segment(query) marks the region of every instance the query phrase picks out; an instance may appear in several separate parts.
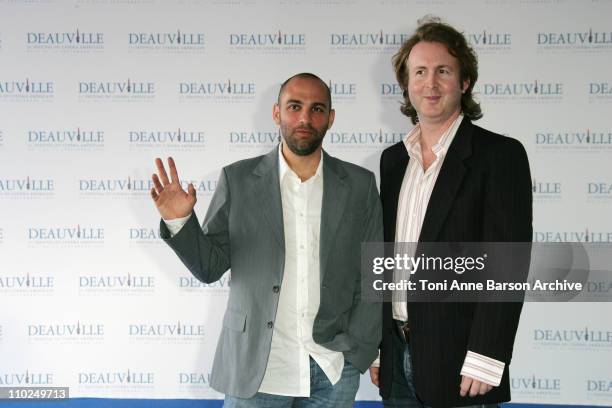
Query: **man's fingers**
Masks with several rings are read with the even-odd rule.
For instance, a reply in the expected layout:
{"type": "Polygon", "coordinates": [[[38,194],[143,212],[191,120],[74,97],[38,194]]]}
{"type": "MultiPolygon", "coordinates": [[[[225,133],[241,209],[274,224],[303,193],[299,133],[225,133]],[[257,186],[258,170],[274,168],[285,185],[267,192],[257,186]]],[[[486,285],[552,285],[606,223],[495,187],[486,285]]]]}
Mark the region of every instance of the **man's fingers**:
{"type": "Polygon", "coordinates": [[[470,397],[473,397],[479,394],[480,390],[481,382],[476,380],[473,380],[471,385],[469,393],[470,397]]]}
{"type": "Polygon", "coordinates": [[[161,181],[164,186],[170,183],[168,179],[168,177],[162,161],[160,158],[156,158],[155,162],[158,170],[159,176],[161,179],[161,181]]]}
{"type": "Polygon", "coordinates": [[[155,189],[156,188],[152,188],[150,192],[153,200],[156,201],[158,197],[158,195],[155,189]]]}
{"type": "Polygon", "coordinates": [[[372,383],[378,387],[379,387],[379,368],[377,367],[371,367],[369,370],[372,383]]]}
{"type": "Polygon", "coordinates": [[[171,181],[177,183],[179,183],[179,179],[178,174],[175,163],[172,157],[168,157],[168,162],[170,173],[171,181]]]}
{"type": "Polygon", "coordinates": [[[473,397],[477,395],[484,395],[492,389],[492,386],[483,382],[473,379],[467,376],[462,376],[460,387],[460,396],[465,397],[469,392],[469,396],[473,397]]]}
{"type": "Polygon", "coordinates": [[[154,189],[155,189],[157,194],[161,194],[162,190],[163,192],[163,187],[160,182],[158,177],[157,174],[153,174],[152,176],[152,180],[154,184],[154,189]]]}
{"type": "Polygon", "coordinates": [[[460,396],[465,397],[470,389],[470,388],[472,384],[472,378],[466,376],[462,376],[462,378],[460,386],[460,396]]]}
{"type": "Polygon", "coordinates": [[[491,388],[491,386],[490,385],[483,382],[481,382],[480,385],[479,394],[482,395],[486,394],[491,388]]]}
{"type": "Polygon", "coordinates": [[[494,387],[490,384],[485,383],[481,382],[480,385],[480,395],[484,395],[488,392],[492,390],[490,389],[494,387]]]}
{"type": "Polygon", "coordinates": [[[195,188],[192,183],[189,183],[188,188],[188,193],[194,200],[196,197],[196,193],[195,188]]]}

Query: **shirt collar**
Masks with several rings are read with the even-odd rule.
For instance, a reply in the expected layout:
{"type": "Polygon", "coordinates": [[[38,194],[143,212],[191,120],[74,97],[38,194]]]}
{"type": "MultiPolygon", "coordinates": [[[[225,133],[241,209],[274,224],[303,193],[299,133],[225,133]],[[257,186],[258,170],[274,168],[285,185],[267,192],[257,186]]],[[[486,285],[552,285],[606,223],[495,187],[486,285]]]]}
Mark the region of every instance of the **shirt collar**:
{"type": "MultiPolygon", "coordinates": [[[[291,175],[299,180],[299,178],[295,172],[290,168],[283,155],[282,150],[282,146],[284,142],[280,142],[278,147],[279,165],[279,179],[282,184],[284,179],[287,175],[291,175]]],[[[323,152],[321,152],[321,158],[320,160],[314,176],[313,175],[312,179],[318,179],[322,177],[323,173],[323,152]]]]}
{"type": "MultiPolygon", "coordinates": [[[[455,136],[459,126],[463,119],[464,116],[461,112],[456,119],[451,124],[436,143],[432,146],[432,150],[436,157],[443,156],[448,150],[455,136]]],[[[407,135],[404,140],[404,144],[407,150],[409,157],[413,158],[417,158],[420,160],[421,156],[420,133],[420,126],[418,123],[407,135]]]]}

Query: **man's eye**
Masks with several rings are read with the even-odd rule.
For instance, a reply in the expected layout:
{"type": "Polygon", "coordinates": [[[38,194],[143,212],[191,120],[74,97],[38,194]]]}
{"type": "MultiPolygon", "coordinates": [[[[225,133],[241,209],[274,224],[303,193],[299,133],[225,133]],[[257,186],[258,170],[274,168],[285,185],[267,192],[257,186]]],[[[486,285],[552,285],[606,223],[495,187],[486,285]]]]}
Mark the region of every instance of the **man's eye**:
{"type": "Polygon", "coordinates": [[[324,112],[324,109],[320,107],[315,107],[314,106],[313,111],[321,113],[322,112],[324,112]]]}
{"type": "Polygon", "coordinates": [[[299,105],[289,105],[289,110],[299,110],[299,105]]]}

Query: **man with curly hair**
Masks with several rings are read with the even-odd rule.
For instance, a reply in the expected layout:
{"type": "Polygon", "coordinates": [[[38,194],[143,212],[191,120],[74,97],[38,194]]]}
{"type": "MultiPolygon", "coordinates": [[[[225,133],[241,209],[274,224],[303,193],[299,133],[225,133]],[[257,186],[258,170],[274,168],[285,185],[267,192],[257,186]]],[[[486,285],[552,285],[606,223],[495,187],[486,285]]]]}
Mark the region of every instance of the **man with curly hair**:
{"type": "MultiPolygon", "coordinates": [[[[526,152],[519,141],[488,131],[471,123],[483,116],[480,107],[471,94],[478,76],[476,55],[462,34],[449,25],[435,19],[420,25],[392,59],[399,85],[404,89],[404,101],[401,110],[415,125],[404,140],[386,149],[381,156],[381,189],[385,242],[530,242],[532,238],[532,196],[530,172],[526,152]]],[[[376,362],[370,370],[372,380],[379,388],[385,407],[446,407],[496,404],[510,399],[509,366],[522,303],[439,303],[409,302],[394,291],[392,301],[383,305],[383,329],[379,367],[376,362]]]]}

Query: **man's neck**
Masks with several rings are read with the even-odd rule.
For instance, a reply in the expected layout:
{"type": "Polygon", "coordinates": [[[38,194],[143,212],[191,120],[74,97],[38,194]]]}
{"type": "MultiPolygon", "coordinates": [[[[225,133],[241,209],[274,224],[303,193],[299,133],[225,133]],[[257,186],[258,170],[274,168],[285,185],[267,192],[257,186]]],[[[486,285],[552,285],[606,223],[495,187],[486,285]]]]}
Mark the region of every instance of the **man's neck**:
{"type": "Polygon", "coordinates": [[[295,154],[287,147],[286,143],[282,143],[282,147],[281,151],[288,166],[295,172],[302,182],[303,182],[314,176],[321,160],[321,145],[311,154],[306,156],[302,156],[295,154]]]}
{"type": "Polygon", "coordinates": [[[420,129],[420,138],[421,148],[424,150],[431,151],[433,146],[438,143],[443,134],[444,134],[455,120],[456,120],[460,113],[460,110],[457,110],[456,112],[443,122],[429,122],[425,121],[419,123],[420,129]]]}

